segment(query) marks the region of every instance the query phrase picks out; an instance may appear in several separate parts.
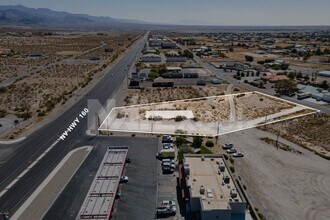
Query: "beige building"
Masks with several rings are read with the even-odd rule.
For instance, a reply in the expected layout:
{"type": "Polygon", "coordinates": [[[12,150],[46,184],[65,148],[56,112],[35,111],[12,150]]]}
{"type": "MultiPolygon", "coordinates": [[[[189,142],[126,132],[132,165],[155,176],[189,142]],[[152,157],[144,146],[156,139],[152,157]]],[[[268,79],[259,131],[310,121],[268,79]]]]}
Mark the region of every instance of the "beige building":
{"type": "Polygon", "coordinates": [[[246,220],[246,202],[241,196],[228,170],[222,155],[185,155],[184,162],[180,175],[182,181],[180,182],[186,205],[186,210],[190,213],[194,213],[198,215],[201,220],[246,220]]]}

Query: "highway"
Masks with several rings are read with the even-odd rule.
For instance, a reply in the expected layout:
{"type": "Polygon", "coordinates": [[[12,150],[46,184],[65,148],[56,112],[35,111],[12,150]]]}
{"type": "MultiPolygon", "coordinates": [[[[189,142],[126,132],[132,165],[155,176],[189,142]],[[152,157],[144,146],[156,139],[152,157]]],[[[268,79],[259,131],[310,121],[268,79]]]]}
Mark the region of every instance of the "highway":
{"type": "MultiPolygon", "coordinates": [[[[15,150],[0,166],[0,192],[2,191],[34,161],[48,149],[52,144],[56,142],[62,133],[87,105],[88,99],[96,99],[104,106],[108,99],[113,97],[122,85],[125,79],[128,74],[129,68],[135,61],[137,55],[143,47],[148,34],[147,33],[133,45],[102,79],[96,84],[94,88],[61,115],[54,120],[38,130],[29,136],[23,141],[17,144],[11,145],[15,150]]],[[[9,211],[10,217],[32,193],[62,159],[65,155],[81,142],[91,141],[94,138],[86,135],[87,125],[87,119],[84,118],[72,132],[63,140],[58,141],[48,153],[29,170],[7,191],[0,197],[0,211],[9,211]]]]}

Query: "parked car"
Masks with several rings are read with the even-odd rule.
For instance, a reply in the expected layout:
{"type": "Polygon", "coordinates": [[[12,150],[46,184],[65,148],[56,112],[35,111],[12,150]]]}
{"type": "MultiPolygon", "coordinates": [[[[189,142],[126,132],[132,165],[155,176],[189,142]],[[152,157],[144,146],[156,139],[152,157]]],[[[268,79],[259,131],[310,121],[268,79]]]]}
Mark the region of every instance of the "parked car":
{"type": "Polygon", "coordinates": [[[124,183],[128,182],[128,177],[126,176],[121,176],[120,181],[120,183],[124,183]]]}
{"type": "Polygon", "coordinates": [[[233,144],[229,143],[227,143],[223,145],[222,144],[222,148],[226,150],[226,149],[230,149],[233,148],[233,144]]]}
{"type": "Polygon", "coordinates": [[[174,163],[176,162],[172,159],[164,159],[163,158],[162,163],[167,163],[165,162],[170,163],[176,164],[174,163]]]}
{"type": "Polygon", "coordinates": [[[229,150],[228,148],[226,152],[230,154],[236,153],[238,151],[234,148],[230,148],[229,150]]]}
{"type": "Polygon", "coordinates": [[[162,167],[164,168],[165,167],[169,167],[175,169],[175,163],[162,162],[162,167]]]}
{"type": "Polygon", "coordinates": [[[233,157],[244,157],[244,154],[241,152],[237,152],[233,154],[233,157]]]}
{"type": "Polygon", "coordinates": [[[291,93],[286,94],[287,96],[292,97],[296,95],[297,94],[293,92],[291,93]]]}
{"type": "Polygon", "coordinates": [[[162,205],[166,206],[170,206],[175,213],[176,211],[176,205],[175,201],[169,200],[163,200],[161,204],[162,205]]]}
{"type": "Polygon", "coordinates": [[[159,159],[174,159],[175,157],[175,151],[172,147],[172,149],[163,149],[159,152],[156,154],[156,158],[159,159]]]}
{"type": "Polygon", "coordinates": [[[121,191],[119,190],[116,192],[115,199],[119,199],[121,196],[121,191]]]}
{"type": "Polygon", "coordinates": [[[170,149],[174,147],[175,146],[171,143],[163,143],[163,149],[170,149]]]}
{"type": "Polygon", "coordinates": [[[171,135],[163,135],[162,139],[162,143],[172,143],[173,141],[173,137],[172,139],[171,135]]]}
{"type": "Polygon", "coordinates": [[[205,86],[206,85],[206,81],[204,80],[198,80],[197,83],[197,85],[201,86],[205,86]]]}
{"type": "Polygon", "coordinates": [[[164,205],[166,206],[158,206],[157,209],[157,218],[166,217],[172,216],[176,214],[176,210],[175,212],[171,207],[172,206],[168,206],[164,205]]]}
{"type": "Polygon", "coordinates": [[[311,96],[311,94],[309,93],[299,93],[301,94],[297,94],[297,99],[300,100],[304,99],[312,97],[311,96]]]}
{"type": "Polygon", "coordinates": [[[126,159],[126,163],[131,163],[132,161],[132,159],[128,157],[126,159]]]}
{"type": "Polygon", "coordinates": [[[163,166],[162,169],[163,174],[172,174],[174,172],[174,168],[167,166],[163,166]]]}

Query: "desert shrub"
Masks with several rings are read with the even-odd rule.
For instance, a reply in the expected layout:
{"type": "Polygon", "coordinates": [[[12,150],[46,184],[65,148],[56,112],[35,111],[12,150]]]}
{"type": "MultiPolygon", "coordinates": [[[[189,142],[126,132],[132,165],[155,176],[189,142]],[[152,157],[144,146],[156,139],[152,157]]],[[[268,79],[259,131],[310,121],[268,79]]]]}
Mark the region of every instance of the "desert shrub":
{"type": "Polygon", "coordinates": [[[45,116],[45,112],[44,111],[40,111],[42,112],[39,112],[37,116],[40,117],[45,116]]]}
{"type": "Polygon", "coordinates": [[[174,120],[176,121],[174,122],[178,122],[188,119],[184,116],[181,116],[179,115],[177,116],[176,116],[174,120]]]}
{"type": "Polygon", "coordinates": [[[234,163],[234,159],[231,157],[230,156],[229,161],[233,164],[234,163]]]}
{"type": "Polygon", "coordinates": [[[0,109],[0,118],[3,118],[7,115],[7,111],[4,109],[0,109]]]}
{"type": "Polygon", "coordinates": [[[178,147],[179,147],[184,144],[188,143],[188,142],[185,138],[181,136],[177,136],[176,139],[176,143],[178,147]]]}
{"type": "Polygon", "coordinates": [[[208,141],[204,144],[208,147],[214,147],[214,142],[209,140],[210,141],[208,141]]]}
{"type": "Polygon", "coordinates": [[[232,166],[229,167],[231,172],[234,173],[235,173],[235,168],[232,166]]]}
{"type": "Polygon", "coordinates": [[[0,93],[4,93],[7,92],[8,88],[7,90],[7,87],[0,87],[0,93]]]}
{"type": "Polygon", "coordinates": [[[119,119],[125,117],[125,114],[121,112],[118,112],[117,115],[118,120],[119,119]]]}

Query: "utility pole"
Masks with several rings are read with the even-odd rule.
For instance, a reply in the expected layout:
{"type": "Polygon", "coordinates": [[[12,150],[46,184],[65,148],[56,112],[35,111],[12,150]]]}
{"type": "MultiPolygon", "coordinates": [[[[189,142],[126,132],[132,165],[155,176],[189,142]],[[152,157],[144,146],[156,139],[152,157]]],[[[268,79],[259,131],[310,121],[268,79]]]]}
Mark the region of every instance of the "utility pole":
{"type": "Polygon", "coordinates": [[[278,142],[280,131],[278,131],[277,135],[276,144],[277,145],[275,145],[278,150],[278,142]]]}
{"type": "Polygon", "coordinates": [[[99,130],[98,129],[100,126],[100,121],[98,116],[96,112],[95,114],[95,118],[97,127],[96,130],[96,134],[99,135],[99,130]]]}
{"type": "Polygon", "coordinates": [[[218,116],[217,127],[216,139],[216,143],[214,144],[217,144],[218,143],[219,133],[220,120],[218,116]]]}

